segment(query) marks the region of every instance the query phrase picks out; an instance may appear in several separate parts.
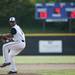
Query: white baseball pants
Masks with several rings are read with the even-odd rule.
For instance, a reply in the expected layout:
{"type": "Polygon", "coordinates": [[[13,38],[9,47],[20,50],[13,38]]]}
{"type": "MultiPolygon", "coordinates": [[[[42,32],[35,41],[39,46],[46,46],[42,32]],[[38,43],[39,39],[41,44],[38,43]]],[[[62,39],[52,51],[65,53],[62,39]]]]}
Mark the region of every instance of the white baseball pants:
{"type": "Polygon", "coordinates": [[[9,67],[10,71],[14,71],[12,72],[17,71],[16,64],[15,66],[14,56],[18,54],[24,49],[26,45],[25,42],[10,42],[5,44],[4,44],[2,49],[3,51],[3,55],[4,61],[5,63],[9,63],[10,61],[11,65],[9,66],[10,68],[9,67]]]}

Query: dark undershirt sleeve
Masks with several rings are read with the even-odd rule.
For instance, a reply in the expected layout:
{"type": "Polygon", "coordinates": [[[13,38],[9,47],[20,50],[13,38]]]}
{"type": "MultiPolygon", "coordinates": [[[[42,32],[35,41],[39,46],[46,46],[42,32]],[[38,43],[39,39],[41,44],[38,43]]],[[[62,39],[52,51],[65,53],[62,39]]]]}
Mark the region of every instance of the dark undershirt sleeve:
{"type": "Polygon", "coordinates": [[[16,29],[14,28],[13,27],[10,31],[11,34],[14,35],[17,33],[16,29]]]}

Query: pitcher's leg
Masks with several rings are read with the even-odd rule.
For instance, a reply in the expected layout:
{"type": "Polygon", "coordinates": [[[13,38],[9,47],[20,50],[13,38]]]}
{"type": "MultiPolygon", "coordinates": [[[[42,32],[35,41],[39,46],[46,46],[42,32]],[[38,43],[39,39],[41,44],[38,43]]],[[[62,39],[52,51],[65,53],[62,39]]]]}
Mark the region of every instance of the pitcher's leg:
{"type": "Polygon", "coordinates": [[[2,48],[4,61],[6,63],[11,62],[11,59],[9,55],[9,49],[11,52],[12,49],[15,50],[13,49],[15,45],[15,42],[11,42],[9,43],[4,44],[2,48]]]}
{"type": "Polygon", "coordinates": [[[2,51],[3,49],[3,55],[4,61],[5,63],[9,63],[10,61],[9,53],[9,49],[6,43],[5,45],[4,43],[3,47],[2,51]]]}
{"type": "Polygon", "coordinates": [[[12,54],[10,52],[9,55],[11,59],[11,65],[9,66],[9,70],[13,72],[17,71],[17,69],[15,63],[14,56],[10,55],[12,54]]]}
{"type": "Polygon", "coordinates": [[[3,53],[4,63],[1,65],[0,66],[2,68],[10,65],[11,64],[10,60],[9,51],[8,45],[9,46],[8,44],[4,44],[3,47],[2,51],[3,49],[3,53]]]}
{"type": "Polygon", "coordinates": [[[14,57],[22,51],[23,50],[11,50],[9,54],[11,61],[11,65],[9,66],[9,70],[13,72],[17,72],[17,70],[14,58],[16,58],[14,57]]]}

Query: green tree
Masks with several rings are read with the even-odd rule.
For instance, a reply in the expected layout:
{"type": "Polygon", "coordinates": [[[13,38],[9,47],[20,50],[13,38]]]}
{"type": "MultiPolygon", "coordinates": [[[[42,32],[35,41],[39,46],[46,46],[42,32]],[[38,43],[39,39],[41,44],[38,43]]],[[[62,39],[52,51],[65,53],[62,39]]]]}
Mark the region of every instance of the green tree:
{"type": "Polygon", "coordinates": [[[15,16],[18,20],[19,18],[19,24],[20,22],[22,26],[23,23],[23,25],[27,25],[27,26],[31,24],[33,24],[31,23],[33,16],[32,15],[34,11],[34,8],[30,1],[31,0],[0,0],[0,27],[3,26],[9,25],[8,24],[8,18],[11,16],[15,16]],[[30,24],[29,24],[29,23],[30,23],[30,24]]]}
{"type": "Polygon", "coordinates": [[[26,12],[30,10],[31,6],[31,4],[29,0],[0,0],[0,16],[5,16],[18,15],[18,16],[21,15],[19,16],[26,14],[26,12]]]}

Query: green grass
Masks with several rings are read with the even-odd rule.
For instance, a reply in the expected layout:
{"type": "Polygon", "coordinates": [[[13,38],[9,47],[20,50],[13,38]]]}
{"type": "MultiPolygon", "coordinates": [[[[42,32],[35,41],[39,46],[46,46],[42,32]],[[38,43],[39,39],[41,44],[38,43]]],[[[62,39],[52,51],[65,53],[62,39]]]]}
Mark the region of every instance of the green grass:
{"type": "MultiPolygon", "coordinates": [[[[41,63],[75,63],[75,56],[16,56],[15,61],[16,59],[16,63],[22,63],[25,64],[23,63],[28,64],[41,63]]],[[[40,69],[42,70],[39,69],[37,70],[32,71],[34,70],[31,71],[27,71],[25,75],[31,75],[32,72],[32,75],[75,75],[75,69],[40,69]]],[[[3,61],[3,59],[1,55],[0,57],[0,63],[4,62],[3,61]]],[[[2,69],[1,68],[0,73],[4,73],[2,69]],[[1,70],[2,70],[2,71],[1,72],[1,70]]],[[[25,71],[26,71],[26,70],[25,69],[25,71]]],[[[5,71],[5,73],[6,73],[6,72],[5,71]]]]}
{"type": "Polygon", "coordinates": [[[42,71],[37,71],[38,75],[75,75],[75,70],[40,70],[42,71]]]}
{"type": "Polygon", "coordinates": [[[16,62],[19,63],[75,63],[75,56],[23,56],[25,57],[20,56],[18,57],[16,57],[16,62]]]}
{"type": "MultiPolygon", "coordinates": [[[[75,56],[16,56],[15,61],[16,59],[16,63],[24,63],[28,64],[41,63],[75,63],[75,56]]],[[[0,59],[1,60],[0,63],[4,62],[3,61],[3,58],[1,56],[0,59]]]]}

